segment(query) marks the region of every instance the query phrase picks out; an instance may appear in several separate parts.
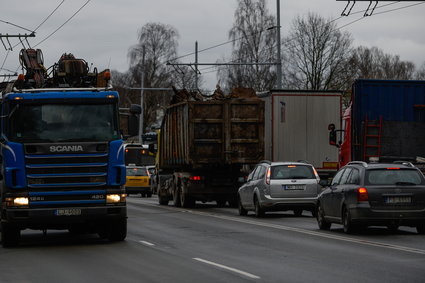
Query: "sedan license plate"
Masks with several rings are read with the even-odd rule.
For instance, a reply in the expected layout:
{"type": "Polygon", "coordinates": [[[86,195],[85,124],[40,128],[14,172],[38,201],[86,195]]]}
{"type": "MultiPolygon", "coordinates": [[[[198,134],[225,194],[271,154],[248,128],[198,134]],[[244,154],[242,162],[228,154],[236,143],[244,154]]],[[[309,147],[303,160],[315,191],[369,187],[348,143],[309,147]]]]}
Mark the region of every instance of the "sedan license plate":
{"type": "Polygon", "coordinates": [[[384,202],[387,204],[398,204],[411,203],[411,196],[387,196],[385,197],[384,198],[384,202]]]}
{"type": "Polygon", "coordinates": [[[285,190],[304,190],[305,188],[305,186],[303,185],[282,185],[282,188],[285,190]]]}
{"type": "Polygon", "coordinates": [[[58,216],[70,216],[81,215],[81,209],[58,209],[55,211],[55,215],[58,216]]]}

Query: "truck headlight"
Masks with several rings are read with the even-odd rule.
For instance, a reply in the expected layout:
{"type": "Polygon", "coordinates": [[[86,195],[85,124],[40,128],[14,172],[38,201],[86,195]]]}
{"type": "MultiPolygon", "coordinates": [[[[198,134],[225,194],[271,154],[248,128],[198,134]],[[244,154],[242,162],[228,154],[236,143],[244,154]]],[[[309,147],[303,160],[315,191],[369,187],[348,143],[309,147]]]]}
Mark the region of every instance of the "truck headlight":
{"type": "Polygon", "coordinates": [[[106,203],[112,204],[115,203],[125,202],[126,198],[126,194],[108,194],[106,197],[106,203]]]}
{"type": "Polygon", "coordinates": [[[29,201],[28,197],[18,197],[14,198],[7,198],[5,199],[7,207],[28,207],[29,203],[29,201]]]}

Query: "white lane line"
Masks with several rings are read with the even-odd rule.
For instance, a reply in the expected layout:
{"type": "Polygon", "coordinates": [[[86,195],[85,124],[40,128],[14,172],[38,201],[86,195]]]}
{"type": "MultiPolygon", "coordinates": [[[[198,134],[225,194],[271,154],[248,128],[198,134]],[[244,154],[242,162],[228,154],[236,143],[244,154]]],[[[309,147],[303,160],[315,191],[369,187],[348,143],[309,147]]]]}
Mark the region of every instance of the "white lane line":
{"type": "Polygon", "coordinates": [[[139,241],[139,243],[149,246],[156,246],[154,244],[146,241],[139,241]]]}
{"type": "Polygon", "coordinates": [[[195,260],[211,265],[224,269],[228,270],[253,279],[260,279],[260,277],[247,272],[242,271],[237,269],[220,264],[206,260],[199,258],[192,258],[195,260]]]}
{"type": "Polygon", "coordinates": [[[407,252],[425,255],[425,250],[396,245],[366,240],[358,239],[336,235],[329,234],[321,232],[312,231],[304,229],[275,224],[265,223],[260,222],[247,219],[241,219],[227,216],[210,214],[194,211],[185,211],[193,214],[206,215],[212,217],[254,225],[277,229],[282,230],[290,231],[320,237],[332,239],[349,242],[365,245],[378,247],[385,248],[407,252]]]}
{"type": "MultiPolygon", "coordinates": [[[[313,236],[355,243],[363,245],[384,248],[406,252],[425,255],[425,250],[390,244],[385,243],[366,240],[359,239],[343,236],[331,234],[315,231],[276,224],[266,223],[248,219],[250,218],[239,217],[235,217],[197,211],[188,209],[182,210],[181,208],[171,207],[162,206],[161,208],[166,209],[173,211],[205,216],[223,219],[230,221],[238,222],[253,225],[260,226],[282,230],[295,232],[313,236]]],[[[158,205],[144,204],[145,205],[158,207],[158,205]]]]}

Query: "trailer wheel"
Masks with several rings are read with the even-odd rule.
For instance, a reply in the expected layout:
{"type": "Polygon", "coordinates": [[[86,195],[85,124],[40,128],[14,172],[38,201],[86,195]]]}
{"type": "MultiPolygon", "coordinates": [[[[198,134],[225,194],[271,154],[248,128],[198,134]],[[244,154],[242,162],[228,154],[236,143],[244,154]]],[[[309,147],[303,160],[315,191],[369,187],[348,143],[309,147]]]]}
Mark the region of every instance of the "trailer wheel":
{"type": "Polygon", "coordinates": [[[181,190],[180,186],[174,186],[173,194],[173,198],[174,206],[179,207],[181,207],[181,200],[180,198],[181,190]]]}
{"type": "Polygon", "coordinates": [[[162,196],[164,195],[159,192],[161,191],[158,191],[158,200],[160,205],[168,205],[169,201],[168,197],[164,196],[162,196]]]}
{"type": "Polygon", "coordinates": [[[185,208],[189,208],[194,207],[195,203],[195,199],[188,194],[186,189],[186,185],[187,184],[183,183],[181,188],[180,189],[180,200],[181,206],[185,208]]]}
{"type": "Polygon", "coordinates": [[[17,246],[19,244],[20,236],[20,229],[17,227],[13,225],[5,223],[2,223],[1,227],[2,245],[4,248],[17,246]]]}

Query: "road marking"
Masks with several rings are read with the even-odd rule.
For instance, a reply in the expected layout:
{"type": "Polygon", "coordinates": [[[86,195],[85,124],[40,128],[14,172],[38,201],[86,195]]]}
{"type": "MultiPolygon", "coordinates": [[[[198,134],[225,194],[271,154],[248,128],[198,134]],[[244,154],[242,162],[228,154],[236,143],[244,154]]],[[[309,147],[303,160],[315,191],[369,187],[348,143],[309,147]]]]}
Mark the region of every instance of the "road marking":
{"type": "Polygon", "coordinates": [[[256,279],[260,279],[260,277],[247,272],[242,271],[237,269],[220,264],[206,260],[199,258],[192,258],[195,260],[211,265],[224,269],[240,274],[249,278],[256,279]]]}
{"type": "Polygon", "coordinates": [[[155,244],[145,241],[139,241],[139,243],[149,246],[155,246],[155,244]]]}
{"type": "MultiPolygon", "coordinates": [[[[277,224],[265,223],[244,218],[245,217],[234,217],[221,215],[213,213],[209,213],[191,210],[189,209],[184,209],[168,206],[162,206],[160,207],[169,210],[198,215],[217,218],[221,219],[253,225],[260,226],[282,230],[295,232],[319,237],[349,242],[370,246],[385,248],[412,253],[425,255],[425,250],[390,244],[359,239],[320,232],[308,230],[300,228],[291,227],[277,224]]],[[[144,203],[144,205],[159,207],[155,204],[150,204],[144,203]]]]}
{"type": "Polygon", "coordinates": [[[385,248],[407,252],[425,255],[425,250],[389,244],[353,238],[336,235],[333,235],[321,232],[312,231],[304,229],[275,224],[265,223],[260,222],[247,219],[241,219],[233,217],[211,214],[201,212],[193,211],[185,211],[193,214],[197,214],[233,221],[254,225],[272,228],[300,233],[315,236],[332,239],[349,242],[371,246],[385,248]]]}

